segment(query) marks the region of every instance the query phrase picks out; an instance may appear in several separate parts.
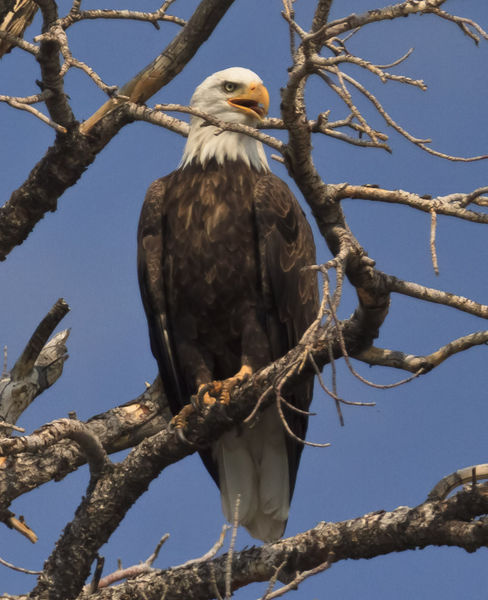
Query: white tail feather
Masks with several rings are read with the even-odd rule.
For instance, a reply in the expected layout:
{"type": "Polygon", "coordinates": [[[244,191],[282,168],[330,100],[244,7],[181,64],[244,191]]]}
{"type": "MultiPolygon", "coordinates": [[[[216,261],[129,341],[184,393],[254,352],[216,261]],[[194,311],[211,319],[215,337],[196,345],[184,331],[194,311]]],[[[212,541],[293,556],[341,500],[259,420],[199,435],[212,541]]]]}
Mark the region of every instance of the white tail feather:
{"type": "Polygon", "coordinates": [[[239,523],[248,529],[252,536],[265,541],[277,540],[283,533],[289,510],[289,484],[288,461],[283,427],[275,407],[269,407],[263,414],[253,428],[245,427],[240,430],[235,429],[228,432],[213,446],[213,455],[218,465],[219,478],[223,511],[227,520],[232,521],[238,494],[240,495],[239,514],[239,523]]]}

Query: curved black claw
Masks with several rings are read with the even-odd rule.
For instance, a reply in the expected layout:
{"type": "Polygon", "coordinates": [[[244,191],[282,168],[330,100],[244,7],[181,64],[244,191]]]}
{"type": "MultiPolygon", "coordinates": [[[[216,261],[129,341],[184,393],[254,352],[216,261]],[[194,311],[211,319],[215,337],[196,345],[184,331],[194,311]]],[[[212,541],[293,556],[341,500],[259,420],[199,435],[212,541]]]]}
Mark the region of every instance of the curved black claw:
{"type": "Polygon", "coordinates": [[[180,427],[173,427],[173,430],[176,434],[180,441],[191,447],[196,447],[197,445],[192,442],[188,440],[182,428],[180,427]]]}
{"type": "Polygon", "coordinates": [[[212,389],[212,382],[203,385],[198,389],[197,393],[191,396],[191,403],[197,411],[201,411],[205,404],[204,397],[205,393],[210,393],[212,389]]]}

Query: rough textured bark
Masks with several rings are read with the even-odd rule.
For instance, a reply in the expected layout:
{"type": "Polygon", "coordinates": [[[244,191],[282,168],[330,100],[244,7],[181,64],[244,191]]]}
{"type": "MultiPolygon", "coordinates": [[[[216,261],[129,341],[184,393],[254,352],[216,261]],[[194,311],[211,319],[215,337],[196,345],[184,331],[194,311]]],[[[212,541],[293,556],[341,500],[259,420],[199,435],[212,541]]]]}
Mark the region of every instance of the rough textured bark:
{"type": "MultiPolygon", "coordinates": [[[[485,484],[462,492],[447,500],[428,501],[413,508],[403,506],[391,511],[380,510],[354,519],[335,523],[320,522],[315,528],[296,536],[235,553],[232,559],[232,591],[253,582],[269,581],[278,571],[278,580],[286,582],[292,581],[298,573],[312,569],[328,560],[330,564],[346,559],[370,559],[384,554],[424,548],[428,546],[456,546],[472,552],[488,544],[488,523],[486,518],[477,519],[488,512],[488,489],[485,484]]],[[[226,554],[214,560],[162,571],[158,570],[117,586],[100,590],[93,595],[93,600],[125,600],[142,594],[149,600],[158,600],[163,596],[168,600],[184,598],[191,600],[204,600],[216,597],[215,587],[224,595],[228,559],[226,554]]]]}

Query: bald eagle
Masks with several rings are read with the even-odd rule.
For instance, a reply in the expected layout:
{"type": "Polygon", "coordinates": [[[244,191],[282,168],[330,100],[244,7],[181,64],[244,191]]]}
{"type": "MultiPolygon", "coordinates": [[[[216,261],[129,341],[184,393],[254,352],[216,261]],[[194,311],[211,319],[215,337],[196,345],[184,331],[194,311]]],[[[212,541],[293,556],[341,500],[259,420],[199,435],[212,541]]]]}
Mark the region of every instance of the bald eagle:
{"type": "MultiPolygon", "coordinates": [[[[261,142],[240,133],[221,130],[192,116],[188,138],[180,165],[174,172],[152,183],[145,198],[138,230],[138,272],[142,298],[148,322],[151,345],[171,410],[176,415],[204,385],[214,381],[240,382],[244,377],[283,355],[296,344],[317,313],[318,301],[316,277],[304,267],[315,263],[315,249],[311,230],[298,203],[286,184],[271,173],[261,142]]],[[[220,489],[223,511],[228,520],[232,520],[237,499],[240,495],[239,523],[247,528],[252,536],[265,541],[277,539],[284,533],[303,445],[287,435],[275,405],[264,410],[254,427],[240,426],[226,433],[208,449],[200,452],[203,462],[220,489]]],[[[191,100],[192,106],[223,121],[255,125],[268,112],[269,95],[260,78],[250,70],[235,67],[214,73],[198,86],[191,100]]],[[[288,401],[306,412],[311,400],[313,382],[311,378],[292,390],[288,401]]],[[[296,435],[303,439],[308,428],[305,414],[285,409],[287,421],[296,435]]]]}

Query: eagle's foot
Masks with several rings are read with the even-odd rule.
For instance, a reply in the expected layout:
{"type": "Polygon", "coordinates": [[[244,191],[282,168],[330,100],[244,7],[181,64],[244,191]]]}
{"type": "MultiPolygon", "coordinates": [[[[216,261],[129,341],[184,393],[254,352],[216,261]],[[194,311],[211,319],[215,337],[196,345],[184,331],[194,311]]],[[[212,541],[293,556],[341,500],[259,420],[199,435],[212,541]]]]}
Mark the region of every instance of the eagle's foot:
{"type": "Polygon", "coordinates": [[[192,397],[192,403],[197,410],[203,409],[201,408],[212,406],[219,399],[222,392],[223,382],[219,381],[212,381],[212,382],[205,384],[200,385],[197,393],[195,397],[192,397]]]}
{"type": "Polygon", "coordinates": [[[248,365],[243,365],[237,374],[232,377],[227,379],[222,382],[222,391],[219,399],[222,404],[228,405],[230,401],[230,395],[233,389],[248,380],[252,374],[252,368],[248,365]]]}
{"type": "Polygon", "coordinates": [[[230,395],[234,387],[238,386],[245,382],[252,374],[252,368],[247,365],[243,365],[237,374],[229,378],[222,381],[213,381],[207,384],[204,384],[199,387],[196,397],[196,408],[204,406],[210,406],[218,402],[225,405],[228,405],[230,401],[230,395]]]}
{"type": "Polygon", "coordinates": [[[194,444],[188,440],[185,435],[184,430],[187,426],[187,422],[188,418],[195,410],[192,404],[186,404],[180,411],[179,413],[172,418],[169,424],[169,430],[176,433],[179,439],[190,446],[194,446],[194,444]]]}

